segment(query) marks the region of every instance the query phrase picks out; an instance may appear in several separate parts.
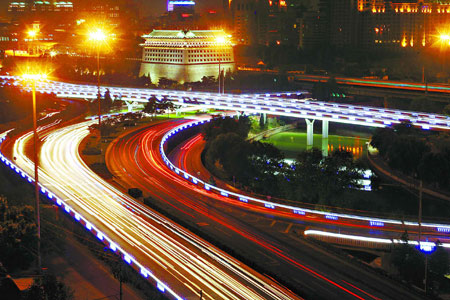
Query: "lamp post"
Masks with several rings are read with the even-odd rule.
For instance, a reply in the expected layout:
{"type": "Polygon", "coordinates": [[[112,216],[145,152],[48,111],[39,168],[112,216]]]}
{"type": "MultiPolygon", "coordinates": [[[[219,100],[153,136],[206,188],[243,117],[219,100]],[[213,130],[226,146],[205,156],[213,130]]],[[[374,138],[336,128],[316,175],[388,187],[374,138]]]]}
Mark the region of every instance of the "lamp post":
{"type": "Polygon", "coordinates": [[[37,37],[38,32],[35,30],[29,30],[27,33],[28,38],[31,40],[31,48],[34,54],[34,42],[36,35],[37,37]]]}
{"type": "Polygon", "coordinates": [[[106,34],[101,29],[97,29],[89,33],[89,40],[93,41],[95,44],[96,49],[97,53],[97,91],[98,111],[99,129],[100,131],[101,121],[101,104],[100,83],[100,57],[99,59],[100,51],[100,44],[106,40],[106,34]]]}
{"type": "Polygon", "coordinates": [[[222,90],[221,77],[221,66],[222,52],[223,48],[222,46],[226,41],[225,37],[223,36],[217,36],[216,39],[218,54],[218,59],[219,65],[218,63],[219,68],[218,81],[218,88],[219,94],[224,93],[224,82],[225,78],[223,78],[223,88],[222,90]]]}
{"type": "Polygon", "coordinates": [[[38,157],[38,144],[37,125],[36,102],[36,81],[45,79],[47,78],[46,74],[34,73],[36,74],[25,74],[21,77],[26,81],[30,81],[32,84],[32,90],[33,112],[33,129],[34,151],[34,162],[35,194],[35,198],[37,225],[37,232],[38,238],[37,242],[38,264],[38,271],[40,275],[42,269],[41,252],[40,250],[41,246],[41,228],[40,224],[39,187],[38,166],[39,164],[38,157]]]}

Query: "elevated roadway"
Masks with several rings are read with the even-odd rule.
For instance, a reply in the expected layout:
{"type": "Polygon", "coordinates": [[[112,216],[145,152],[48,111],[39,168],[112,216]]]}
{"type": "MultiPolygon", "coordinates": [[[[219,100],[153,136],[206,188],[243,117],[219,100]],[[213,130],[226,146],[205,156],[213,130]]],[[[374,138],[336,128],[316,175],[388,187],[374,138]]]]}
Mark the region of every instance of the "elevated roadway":
{"type": "MultiPolygon", "coordinates": [[[[201,108],[210,108],[250,113],[261,113],[306,119],[311,121],[318,120],[323,121],[324,135],[328,136],[328,122],[344,123],[370,127],[385,127],[405,121],[409,121],[413,125],[428,130],[450,130],[450,117],[436,114],[415,112],[380,108],[322,102],[311,99],[295,99],[283,98],[270,95],[239,95],[165,90],[158,90],[105,86],[100,89],[102,94],[109,90],[112,98],[120,99],[128,104],[130,108],[140,103],[147,103],[148,99],[154,96],[160,100],[165,98],[180,106],[197,106],[201,108]]],[[[93,85],[67,83],[55,81],[46,81],[38,83],[37,90],[46,93],[54,93],[61,98],[72,98],[92,100],[97,98],[97,87],[93,85]]],[[[4,79],[18,80],[14,77],[1,77],[4,79]]],[[[312,123],[309,130],[312,135],[312,123]]],[[[15,84],[22,84],[19,80],[15,84]]]]}

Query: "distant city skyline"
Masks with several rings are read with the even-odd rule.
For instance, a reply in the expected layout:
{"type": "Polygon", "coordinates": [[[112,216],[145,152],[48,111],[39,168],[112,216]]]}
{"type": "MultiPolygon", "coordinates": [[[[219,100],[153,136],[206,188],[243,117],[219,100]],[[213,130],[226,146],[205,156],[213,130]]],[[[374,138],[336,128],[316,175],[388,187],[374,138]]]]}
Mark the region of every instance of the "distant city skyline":
{"type": "MultiPolygon", "coordinates": [[[[142,12],[140,17],[159,15],[167,11],[167,0],[135,0],[142,8],[142,12]]],[[[211,9],[215,10],[220,11],[222,0],[195,0],[196,4],[196,10],[200,13],[211,9]]],[[[0,18],[8,18],[8,6],[10,1],[1,1],[0,8],[0,18]]],[[[76,0],[72,0],[75,6],[80,1],[76,0]]]]}

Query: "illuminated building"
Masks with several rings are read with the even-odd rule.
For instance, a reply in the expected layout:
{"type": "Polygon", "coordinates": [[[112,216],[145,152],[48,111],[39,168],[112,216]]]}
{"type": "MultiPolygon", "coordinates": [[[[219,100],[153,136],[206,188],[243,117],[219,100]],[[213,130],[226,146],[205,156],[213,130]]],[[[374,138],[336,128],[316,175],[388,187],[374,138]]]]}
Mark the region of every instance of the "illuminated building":
{"type": "Polygon", "coordinates": [[[233,18],[234,35],[235,41],[239,44],[249,45],[262,44],[267,44],[267,28],[269,8],[269,1],[251,0],[231,0],[231,11],[233,18]]]}
{"type": "Polygon", "coordinates": [[[195,1],[189,0],[168,0],[167,3],[167,11],[170,12],[190,13],[194,13],[195,1]]]}
{"type": "Polygon", "coordinates": [[[143,45],[143,54],[140,72],[139,76],[149,76],[153,83],[157,83],[161,77],[177,81],[181,83],[199,81],[204,77],[212,76],[217,77],[219,73],[219,65],[222,72],[226,73],[234,71],[235,66],[233,50],[233,45],[229,37],[221,30],[195,30],[191,31],[171,30],[154,30],[149,34],[142,37],[146,40],[143,45]]]}
{"type": "Polygon", "coordinates": [[[444,31],[448,32],[450,21],[450,1],[410,1],[360,0],[342,0],[338,1],[328,0],[320,1],[327,4],[328,10],[328,18],[323,22],[328,22],[329,26],[328,40],[332,45],[340,47],[349,46],[354,46],[368,48],[372,47],[405,49],[427,47],[436,42],[436,37],[444,31]]]}
{"type": "Polygon", "coordinates": [[[250,45],[290,44],[295,45],[299,45],[300,26],[301,22],[299,17],[303,13],[305,1],[301,0],[224,0],[223,4],[224,10],[231,20],[234,31],[233,35],[237,44],[250,45]]]}

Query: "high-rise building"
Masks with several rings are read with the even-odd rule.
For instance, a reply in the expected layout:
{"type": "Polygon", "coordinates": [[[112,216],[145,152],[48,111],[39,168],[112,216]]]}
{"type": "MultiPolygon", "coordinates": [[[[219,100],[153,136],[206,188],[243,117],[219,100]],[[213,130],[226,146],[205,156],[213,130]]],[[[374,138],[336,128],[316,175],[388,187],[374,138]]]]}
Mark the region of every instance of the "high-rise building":
{"type": "Polygon", "coordinates": [[[161,77],[177,81],[181,83],[199,81],[205,76],[212,76],[217,77],[219,74],[219,69],[225,73],[234,71],[235,65],[233,50],[233,45],[229,37],[221,30],[194,30],[190,31],[174,30],[153,30],[150,34],[142,36],[146,41],[142,44],[143,48],[142,62],[139,76],[149,76],[152,81],[157,83],[161,77]]]}
{"type": "Polygon", "coordinates": [[[268,40],[267,37],[268,29],[269,1],[265,0],[231,0],[231,12],[233,21],[234,37],[237,43],[246,45],[267,44],[268,40]]]}
{"type": "Polygon", "coordinates": [[[339,47],[356,47],[369,48],[373,47],[398,49],[421,48],[430,46],[437,41],[437,37],[443,32],[448,33],[450,21],[450,1],[433,1],[411,0],[396,1],[374,0],[321,0],[322,4],[328,6],[328,34],[326,39],[331,45],[339,47]]]}
{"type": "Polygon", "coordinates": [[[168,0],[167,3],[167,12],[184,13],[194,13],[195,9],[195,1],[191,0],[168,0]]]}

